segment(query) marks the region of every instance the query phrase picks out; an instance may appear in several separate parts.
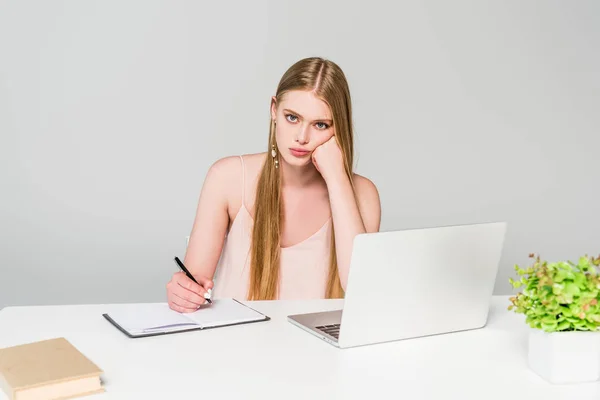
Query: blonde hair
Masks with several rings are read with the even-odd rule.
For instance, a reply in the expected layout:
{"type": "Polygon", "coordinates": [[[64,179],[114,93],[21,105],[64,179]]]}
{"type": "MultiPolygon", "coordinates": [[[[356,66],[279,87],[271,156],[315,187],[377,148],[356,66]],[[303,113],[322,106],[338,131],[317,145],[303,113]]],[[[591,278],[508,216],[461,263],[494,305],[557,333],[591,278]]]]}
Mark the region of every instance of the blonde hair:
{"type": "MultiPolygon", "coordinates": [[[[250,276],[248,300],[269,300],[278,298],[278,285],[280,270],[280,250],[281,222],[283,215],[283,207],[281,195],[281,176],[280,169],[276,169],[270,155],[273,144],[277,147],[275,135],[275,123],[271,119],[268,147],[268,155],[259,176],[256,192],[254,225],[252,234],[250,276]]],[[[278,85],[275,97],[278,105],[287,92],[295,90],[311,91],[328,105],[331,111],[337,141],[342,151],[346,172],[352,184],[353,162],[353,133],[350,92],[344,73],[334,62],[318,57],[309,57],[296,62],[283,75],[278,85]]],[[[325,298],[340,298],[344,296],[338,273],[333,225],[331,231],[331,252],[325,298]]]]}

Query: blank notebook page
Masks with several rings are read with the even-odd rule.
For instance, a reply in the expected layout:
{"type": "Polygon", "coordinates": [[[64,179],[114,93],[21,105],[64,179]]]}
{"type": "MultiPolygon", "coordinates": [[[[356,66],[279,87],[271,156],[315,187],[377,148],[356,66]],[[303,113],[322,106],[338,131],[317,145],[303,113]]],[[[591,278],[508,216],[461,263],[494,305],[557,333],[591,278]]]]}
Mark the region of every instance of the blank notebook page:
{"type": "Polygon", "coordinates": [[[124,329],[133,334],[155,330],[159,330],[164,331],[181,329],[187,327],[198,326],[195,322],[185,317],[184,315],[173,310],[167,304],[161,303],[145,303],[141,304],[129,304],[121,305],[110,312],[110,316],[121,325],[124,329]]]}
{"type": "Polygon", "coordinates": [[[190,329],[200,327],[207,328],[254,321],[265,320],[264,315],[232,299],[215,299],[212,304],[203,305],[199,310],[189,313],[180,313],[171,309],[166,303],[123,304],[109,312],[110,317],[129,333],[134,334],[175,331],[190,329]]]}
{"type": "Polygon", "coordinates": [[[232,299],[214,299],[212,305],[203,306],[199,311],[185,315],[190,319],[194,321],[203,327],[212,327],[251,321],[261,320],[265,317],[258,312],[232,299]]]}

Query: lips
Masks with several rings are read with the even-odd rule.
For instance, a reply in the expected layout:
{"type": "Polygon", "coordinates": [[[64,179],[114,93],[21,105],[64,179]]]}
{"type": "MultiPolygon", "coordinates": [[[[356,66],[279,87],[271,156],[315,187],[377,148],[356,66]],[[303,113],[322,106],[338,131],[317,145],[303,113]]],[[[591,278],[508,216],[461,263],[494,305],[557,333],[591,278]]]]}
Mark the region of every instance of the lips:
{"type": "Polygon", "coordinates": [[[310,151],[302,149],[294,148],[290,148],[290,152],[293,153],[291,154],[297,157],[302,157],[307,155],[310,154],[310,151]]]}

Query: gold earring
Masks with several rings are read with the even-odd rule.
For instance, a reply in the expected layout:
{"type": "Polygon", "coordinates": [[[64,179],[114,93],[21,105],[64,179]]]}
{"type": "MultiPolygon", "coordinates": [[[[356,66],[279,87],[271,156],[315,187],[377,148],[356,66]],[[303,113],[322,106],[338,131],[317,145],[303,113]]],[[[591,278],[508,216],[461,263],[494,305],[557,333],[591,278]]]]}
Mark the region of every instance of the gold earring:
{"type": "Polygon", "coordinates": [[[277,153],[275,149],[275,145],[273,143],[271,153],[272,157],[274,160],[275,168],[278,168],[278,160],[276,159],[277,153]]]}

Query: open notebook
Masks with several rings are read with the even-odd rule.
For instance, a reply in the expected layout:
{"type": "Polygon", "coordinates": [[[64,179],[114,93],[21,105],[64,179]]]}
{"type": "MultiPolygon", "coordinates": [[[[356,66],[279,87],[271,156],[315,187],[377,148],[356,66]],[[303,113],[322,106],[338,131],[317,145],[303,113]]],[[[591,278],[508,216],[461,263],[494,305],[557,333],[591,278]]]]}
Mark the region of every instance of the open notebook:
{"type": "Polygon", "coordinates": [[[233,299],[215,299],[212,304],[203,305],[198,311],[190,313],[179,313],[169,308],[167,303],[123,304],[103,315],[112,324],[128,336],[134,338],[194,330],[212,328],[270,320],[270,318],[233,299]]]}

